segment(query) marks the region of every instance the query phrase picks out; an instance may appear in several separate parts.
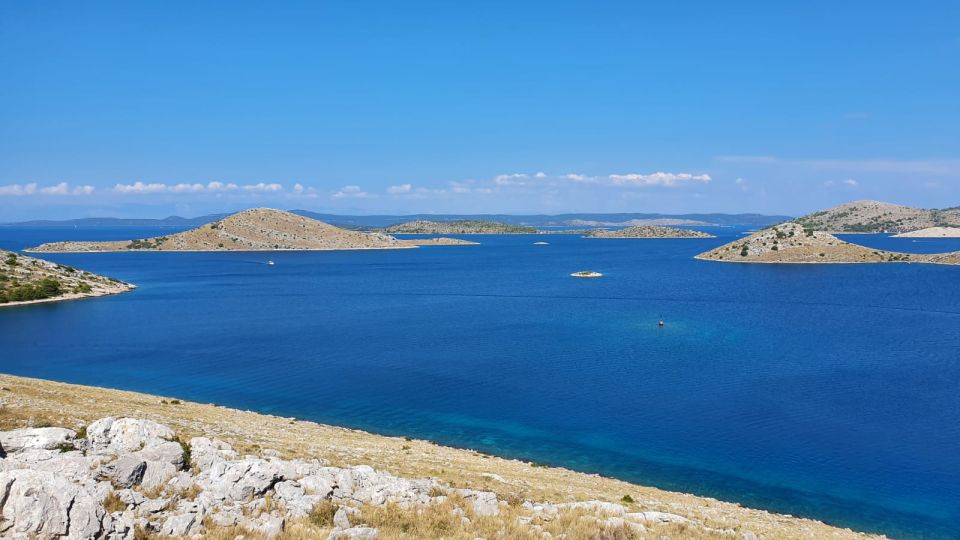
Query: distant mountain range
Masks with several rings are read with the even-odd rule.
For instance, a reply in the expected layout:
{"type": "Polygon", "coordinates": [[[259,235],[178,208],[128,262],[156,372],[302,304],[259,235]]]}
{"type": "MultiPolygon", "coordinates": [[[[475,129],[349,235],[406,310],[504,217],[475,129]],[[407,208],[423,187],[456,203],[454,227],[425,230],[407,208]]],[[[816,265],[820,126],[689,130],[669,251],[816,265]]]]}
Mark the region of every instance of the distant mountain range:
{"type": "MultiPolygon", "coordinates": [[[[556,226],[561,227],[592,225],[611,226],[615,225],[674,224],[763,227],[789,220],[791,216],[752,214],[724,214],[720,213],[702,214],[618,213],[609,214],[599,213],[576,213],[552,215],[464,214],[369,215],[363,216],[330,214],[301,210],[291,210],[292,213],[348,228],[382,228],[402,223],[420,220],[441,221],[464,220],[484,220],[523,226],[542,227],[556,226]]],[[[93,228],[98,227],[149,227],[186,229],[222,219],[230,214],[224,213],[188,218],[175,216],[159,219],[137,219],[104,217],[67,220],[38,220],[0,224],[0,226],[93,228]]]]}

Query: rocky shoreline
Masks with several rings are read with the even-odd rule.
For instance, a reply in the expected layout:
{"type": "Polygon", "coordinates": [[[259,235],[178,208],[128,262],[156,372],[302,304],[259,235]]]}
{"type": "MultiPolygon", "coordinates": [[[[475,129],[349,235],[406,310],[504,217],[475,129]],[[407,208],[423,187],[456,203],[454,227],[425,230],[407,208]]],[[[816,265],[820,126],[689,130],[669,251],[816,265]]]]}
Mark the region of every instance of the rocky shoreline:
{"type": "Polygon", "coordinates": [[[459,538],[564,539],[697,538],[707,539],[874,538],[814,521],[749,509],[711,499],[663,491],[606,478],[440,446],[424,441],[382,436],[296,420],[141,394],[0,375],[0,442],[4,449],[0,470],[0,537],[145,539],[150,538],[459,538]]]}

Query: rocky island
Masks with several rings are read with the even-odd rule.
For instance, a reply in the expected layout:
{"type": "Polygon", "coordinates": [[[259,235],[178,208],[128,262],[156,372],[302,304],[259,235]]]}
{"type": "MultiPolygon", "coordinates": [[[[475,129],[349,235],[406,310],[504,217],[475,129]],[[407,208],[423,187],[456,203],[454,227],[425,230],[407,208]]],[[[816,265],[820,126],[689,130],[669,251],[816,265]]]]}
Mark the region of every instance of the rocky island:
{"type": "Polygon", "coordinates": [[[449,245],[466,244],[470,242],[454,239],[400,240],[386,234],[357,232],[340,228],[323,222],[284,211],[266,208],[257,208],[236,213],[217,221],[180,233],[135,240],[90,242],[84,241],[74,241],[47,243],[27,250],[33,252],[157,251],[263,251],[286,250],[343,250],[412,248],[422,244],[449,245]]]}
{"type": "Polygon", "coordinates": [[[960,238],[960,226],[956,227],[933,227],[897,234],[893,236],[897,237],[918,238],[960,238]]]}
{"type": "Polygon", "coordinates": [[[795,220],[799,224],[808,229],[834,233],[875,233],[892,232],[901,233],[936,227],[960,227],[960,208],[934,209],[922,209],[882,202],[869,200],[851,202],[830,209],[809,214],[795,220]]]}
{"type": "Polygon", "coordinates": [[[390,226],[382,230],[384,233],[391,234],[536,234],[540,231],[533,227],[515,225],[491,221],[476,220],[433,221],[423,220],[418,220],[390,226]]]}
{"type": "Polygon", "coordinates": [[[71,267],[15,253],[10,251],[0,250],[0,307],[34,303],[87,298],[121,293],[134,289],[133,285],[114,279],[71,267]]]}
{"type": "Polygon", "coordinates": [[[0,536],[7,538],[47,538],[141,540],[168,538],[252,539],[449,539],[506,538],[522,540],[561,538],[568,540],[657,538],[714,540],[799,539],[861,540],[878,537],[829,526],[817,521],[761,511],[711,499],[640,486],[608,478],[437,445],[427,441],[377,435],[305,421],[150,395],[0,375],[0,536]]]}
{"type": "Polygon", "coordinates": [[[869,248],[844,241],[829,233],[806,228],[799,223],[789,222],[763,230],[696,256],[697,259],[741,263],[912,263],[960,264],[960,252],[933,254],[909,254],[869,248]]]}
{"type": "Polygon", "coordinates": [[[608,229],[596,229],[591,231],[584,235],[584,238],[613,238],[632,239],[659,238],[714,238],[715,236],[701,231],[663,226],[644,225],[612,230],[608,229]]]}

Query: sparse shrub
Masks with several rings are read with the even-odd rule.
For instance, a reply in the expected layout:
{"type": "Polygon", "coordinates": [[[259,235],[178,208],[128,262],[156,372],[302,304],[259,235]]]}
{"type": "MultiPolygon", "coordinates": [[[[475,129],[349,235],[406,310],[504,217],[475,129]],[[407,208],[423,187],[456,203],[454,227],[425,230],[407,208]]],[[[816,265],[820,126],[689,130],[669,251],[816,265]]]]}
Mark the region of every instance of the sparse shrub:
{"type": "Polygon", "coordinates": [[[621,502],[628,504],[633,504],[635,501],[630,494],[626,494],[621,498],[621,502]]]}
{"type": "Polygon", "coordinates": [[[114,491],[112,491],[104,498],[103,503],[104,508],[108,513],[117,512],[121,512],[126,510],[127,506],[114,491]]]}
{"type": "Polygon", "coordinates": [[[324,500],[313,507],[308,515],[309,521],[314,525],[321,528],[328,527],[333,525],[333,519],[338,507],[332,500],[324,500]]]}
{"type": "Polygon", "coordinates": [[[64,453],[69,452],[75,450],[75,448],[73,444],[66,442],[58,444],[56,448],[60,453],[64,453]]]}
{"type": "Polygon", "coordinates": [[[174,405],[178,405],[181,404],[181,401],[177,399],[171,399],[169,403],[174,405]]]}

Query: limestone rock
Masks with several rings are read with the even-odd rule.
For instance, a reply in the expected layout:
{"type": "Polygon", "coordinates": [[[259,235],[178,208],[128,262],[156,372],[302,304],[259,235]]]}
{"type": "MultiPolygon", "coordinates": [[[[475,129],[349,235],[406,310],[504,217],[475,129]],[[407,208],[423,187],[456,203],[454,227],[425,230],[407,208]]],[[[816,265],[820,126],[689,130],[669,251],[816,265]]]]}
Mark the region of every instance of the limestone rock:
{"type": "Polygon", "coordinates": [[[100,468],[99,475],[104,478],[109,479],[114,486],[120,488],[130,488],[140,483],[143,478],[146,467],[146,462],[132,455],[124,455],[113,461],[104,465],[100,468]]]}
{"type": "Polygon", "coordinates": [[[7,454],[12,454],[31,449],[54,450],[65,444],[69,444],[75,437],[76,433],[69,429],[54,427],[31,428],[0,432],[0,445],[7,454]]]}
{"type": "Polygon", "coordinates": [[[97,537],[102,531],[102,521],[105,514],[99,497],[88,489],[50,473],[22,469],[0,473],[0,491],[4,496],[0,501],[0,534],[4,537],[49,537],[60,536],[69,539],[84,539],[97,537]]]}
{"type": "Polygon", "coordinates": [[[168,442],[175,437],[175,433],[168,427],[149,420],[126,418],[117,419],[109,417],[94,422],[87,427],[87,437],[93,450],[99,452],[130,453],[157,446],[168,442]]]}
{"type": "Polygon", "coordinates": [[[353,528],[339,530],[335,530],[330,533],[327,540],[376,540],[378,537],[378,529],[367,527],[355,527],[353,528]]]}

